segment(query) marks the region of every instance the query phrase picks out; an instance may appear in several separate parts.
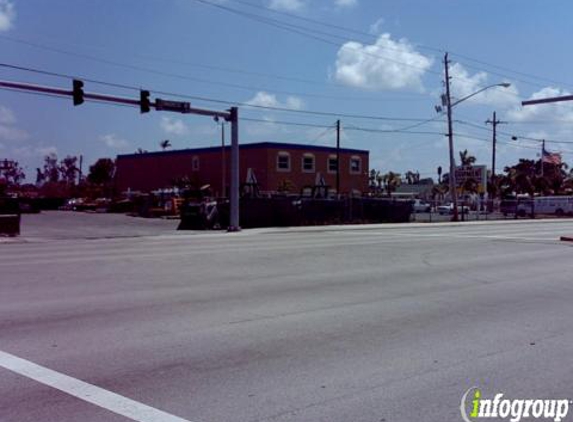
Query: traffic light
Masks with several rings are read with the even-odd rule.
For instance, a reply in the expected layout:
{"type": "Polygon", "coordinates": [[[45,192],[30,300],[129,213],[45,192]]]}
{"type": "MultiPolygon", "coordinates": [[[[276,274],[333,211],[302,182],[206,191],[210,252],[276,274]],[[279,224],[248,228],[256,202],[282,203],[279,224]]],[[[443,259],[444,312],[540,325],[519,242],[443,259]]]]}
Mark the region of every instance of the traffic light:
{"type": "Polygon", "coordinates": [[[80,105],[85,102],[84,101],[84,93],[83,89],[84,83],[80,80],[73,79],[73,102],[74,106],[80,105]]]}
{"type": "Polygon", "coordinates": [[[150,110],[150,98],[149,100],[150,92],[147,90],[141,90],[140,93],[140,112],[143,113],[148,113],[150,110]]]}

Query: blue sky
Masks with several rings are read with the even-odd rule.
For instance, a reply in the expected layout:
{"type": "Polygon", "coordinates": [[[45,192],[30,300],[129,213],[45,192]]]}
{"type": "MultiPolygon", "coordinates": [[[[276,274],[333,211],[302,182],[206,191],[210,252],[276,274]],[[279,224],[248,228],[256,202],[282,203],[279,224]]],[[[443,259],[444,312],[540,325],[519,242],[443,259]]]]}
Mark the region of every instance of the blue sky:
{"type": "MultiPolygon", "coordinates": [[[[568,53],[573,35],[573,3],[564,0],[544,1],[343,0],[0,0],[0,44],[3,63],[152,90],[152,97],[169,97],[156,91],[269,107],[290,108],[291,112],[240,106],[240,117],[266,121],[241,121],[240,142],[272,141],[334,145],[337,114],[377,117],[373,119],[342,117],[343,146],[371,150],[371,166],[382,171],[418,170],[425,176],[434,176],[437,166],[448,167],[445,119],[433,110],[443,90],[443,53],[450,52],[453,96],[460,98],[493,83],[511,82],[511,88],[493,88],[454,107],[456,151],[466,148],[488,167],[491,161],[491,127],[484,124],[495,109],[504,124],[499,127],[498,170],[520,158],[535,158],[540,149],[538,139],[548,139],[547,149],[563,152],[564,159],[573,163],[573,102],[524,108],[519,105],[523,99],[572,93],[573,57],[568,53]],[[430,118],[436,120],[406,129],[430,118]],[[313,115],[315,111],[333,113],[329,115],[313,115]],[[285,125],[281,121],[308,125],[285,125]]],[[[74,108],[69,100],[0,90],[0,158],[16,159],[25,166],[30,182],[45,153],[55,152],[60,157],[83,154],[87,166],[98,158],[133,152],[138,148],[157,150],[162,139],[170,139],[175,149],[219,144],[219,127],[209,118],[156,112],[140,115],[137,109],[90,103],[74,108]]],[[[0,67],[1,79],[70,88],[71,80],[0,67]]],[[[85,90],[137,98],[138,91],[85,82],[85,90]]],[[[190,100],[194,106],[223,110],[229,105],[202,100],[190,100]]]]}

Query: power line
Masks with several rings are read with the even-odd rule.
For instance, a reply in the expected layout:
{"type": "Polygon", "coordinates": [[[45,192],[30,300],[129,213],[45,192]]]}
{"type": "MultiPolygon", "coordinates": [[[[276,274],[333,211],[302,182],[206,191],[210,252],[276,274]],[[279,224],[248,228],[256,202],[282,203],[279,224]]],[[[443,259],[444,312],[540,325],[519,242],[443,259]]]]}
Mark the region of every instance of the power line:
{"type": "MultiPolygon", "coordinates": [[[[466,60],[471,61],[476,63],[519,75],[529,78],[563,86],[567,86],[572,87],[569,83],[558,81],[540,76],[530,74],[515,70],[505,67],[486,62],[481,60],[475,59],[465,55],[457,53],[451,53],[455,56],[460,57],[466,60]]],[[[469,65],[465,63],[467,67],[472,68],[479,70],[487,70],[489,73],[498,75],[503,77],[508,75],[493,72],[487,69],[479,68],[469,65]]],[[[532,85],[543,87],[544,85],[539,84],[522,80],[512,77],[514,79],[520,82],[532,85]]]]}
{"type": "MultiPolygon", "coordinates": [[[[189,95],[177,93],[155,90],[151,90],[157,94],[174,96],[180,98],[186,98],[209,102],[247,107],[277,111],[303,114],[327,116],[352,118],[359,119],[375,120],[394,121],[409,121],[418,122],[426,119],[397,117],[377,116],[347,113],[343,113],[320,111],[304,110],[285,107],[271,106],[266,106],[242,102],[222,100],[193,95],[189,95]]],[[[114,87],[139,91],[142,87],[137,87],[124,84],[120,84],[99,80],[70,75],[42,70],[0,63],[0,66],[9,67],[37,73],[41,73],[68,79],[72,79],[77,78],[97,84],[114,87]]]]}
{"type": "MultiPolygon", "coordinates": [[[[320,86],[343,88],[348,89],[347,85],[334,82],[325,83],[321,81],[260,72],[249,71],[241,69],[210,65],[201,63],[194,63],[186,61],[170,59],[134,54],[128,52],[124,55],[130,55],[137,59],[158,62],[163,62],[187,66],[238,74],[282,80],[315,85],[320,86]]],[[[114,62],[94,56],[88,55],[50,46],[36,42],[8,36],[0,35],[0,40],[23,44],[32,47],[62,54],[74,56],[91,60],[98,61],[111,65],[124,66],[124,64],[118,62],[114,62]]],[[[411,96],[426,97],[430,94],[416,93],[402,93],[395,93],[405,96],[411,96]]],[[[99,46],[89,46],[83,45],[79,48],[88,48],[107,49],[107,47],[99,46]]],[[[138,68],[135,70],[148,71],[150,69],[143,68],[138,68]]],[[[364,99],[375,101],[380,100],[375,98],[366,98],[364,99]]],[[[392,98],[393,101],[406,100],[392,98]]],[[[267,88],[257,88],[258,91],[267,88]]]]}
{"type": "Polygon", "coordinates": [[[310,143],[313,144],[323,137],[327,135],[329,133],[334,130],[336,125],[334,124],[333,124],[320,133],[311,140],[310,143]]]}
{"type": "Polygon", "coordinates": [[[261,5],[251,3],[246,1],[240,0],[230,0],[232,1],[246,6],[276,14],[285,16],[302,21],[317,24],[322,26],[340,30],[346,32],[364,36],[373,37],[373,34],[367,33],[366,32],[326,22],[313,19],[287,12],[274,9],[261,5]]]}
{"type": "MultiPolygon", "coordinates": [[[[148,56],[133,55],[148,60],[168,62],[220,71],[259,76],[305,83],[339,87],[344,87],[344,85],[333,83],[325,84],[321,82],[281,75],[275,75],[221,67],[168,59],[160,59],[148,56]]],[[[303,17],[262,6],[258,6],[245,1],[233,0],[238,3],[275,13],[282,14],[297,19],[369,37],[376,38],[373,34],[308,18],[303,17]]],[[[478,63],[535,79],[541,80],[565,86],[571,86],[566,83],[514,70],[469,57],[452,51],[453,55],[478,63]]],[[[33,42],[6,36],[0,36],[0,39],[16,42],[61,53],[94,60],[95,58],[84,54],[66,51],[61,49],[50,47],[33,42]]],[[[236,9],[229,8],[204,0],[196,0],[196,1],[239,14],[251,18],[255,17],[259,20],[270,19],[257,15],[249,14],[236,9]]],[[[542,85],[489,70],[466,64],[467,67],[479,70],[486,70],[490,73],[504,77],[509,77],[520,82],[541,87],[542,85]]],[[[444,49],[421,44],[414,44],[419,48],[443,53],[444,49]]],[[[396,62],[405,66],[412,66],[412,65],[379,55],[368,54],[375,57],[396,62]]],[[[242,86],[234,86],[238,89],[247,89],[254,90],[267,88],[258,88],[242,86]]],[[[224,84],[224,82],[201,80],[205,83],[224,84]]],[[[274,20],[276,25],[294,25],[274,20]]],[[[118,65],[118,63],[102,59],[101,61],[109,64],[118,65]]],[[[328,40],[320,40],[337,46],[341,45],[328,40]]],[[[518,96],[512,92],[501,91],[506,95],[518,96]]],[[[323,33],[323,34],[341,39],[341,37],[333,34],[323,33]]],[[[402,51],[385,46],[385,50],[402,51]]],[[[306,31],[315,32],[314,30],[298,26],[306,31]]],[[[148,71],[150,70],[140,68],[135,70],[148,71]]],[[[439,74],[440,73],[423,69],[431,73],[439,74]]],[[[294,94],[299,95],[313,96],[311,94],[294,94]]],[[[169,75],[177,78],[183,75],[169,75]]],[[[152,71],[157,74],[160,71],[152,71]]]]}
{"type": "Polygon", "coordinates": [[[334,126],[331,125],[329,126],[322,124],[317,124],[298,122],[287,121],[275,120],[269,120],[253,118],[241,117],[241,120],[260,123],[281,125],[290,126],[312,127],[315,128],[326,128],[330,129],[334,126]]]}
{"type": "MultiPolygon", "coordinates": [[[[59,95],[42,92],[35,92],[23,91],[7,87],[0,87],[0,89],[10,91],[22,92],[37,95],[53,98],[63,98],[63,95],[59,95]]],[[[466,134],[455,133],[454,135],[460,138],[466,138],[490,143],[490,140],[466,134]]],[[[521,148],[538,150],[538,147],[522,145],[508,142],[500,142],[500,143],[518,148],[521,148]]],[[[348,130],[359,130],[373,132],[382,132],[387,133],[390,131],[386,131],[368,128],[354,127],[349,127],[348,130]]],[[[394,133],[413,134],[422,134],[437,135],[435,134],[444,135],[441,133],[424,132],[416,133],[418,132],[398,131],[394,131],[394,133]]],[[[110,103],[114,105],[126,107],[136,107],[136,105],[131,104],[120,104],[110,103]]],[[[303,123],[293,122],[282,122],[282,124],[299,125],[303,125],[303,123]]],[[[86,101],[98,103],[104,102],[96,99],[92,99],[86,98],[86,101]]],[[[573,151],[560,151],[567,153],[573,153],[573,151]]],[[[333,128],[328,128],[329,132],[333,128]]],[[[268,124],[268,121],[264,122],[268,124]]],[[[244,120],[249,120],[248,118],[244,120]]]]}
{"type": "MultiPolygon", "coordinates": [[[[222,86],[254,92],[268,91],[272,89],[265,87],[259,87],[243,85],[217,81],[213,81],[201,78],[192,77],[184,75],[158,71],[152,69],[122,64],[122,63],[108,61],[103,59],[105,63],[123,67],[127,66],[140,71],[156,73],[165,76],[213,85],[222,86]]],[[[386,100],[382,98],[374,98],[368,97],[364,98],[360,97],[344,96],[331,95],[297,92],[277,90],[273,88],[273,93],[294,96],[314,98],[320,98],[344,101],[371,101],[380,102],[386,100]]],[[[20,70],[42,74],[49,76],[65,77],[69,78],[71,75],[64,75],[54,72],[42,71],[22,66],[13,65],[2,63],[0,66],[16,70],[20,70]]],[[[126,88],[120,84],[114,84],[115,87],[126,88]]],[[[92,56],[88,56],[95,60],[100,61],[100,59],[92,56]]],[[[93,80],[92,83],[100,83],[97,81],[93,80]]]]}
{"type": "MultiPolygon", "coordinates": [[[[301,16],[291,13],[276,10],[266,6],[258,5],[242,0],[230,0],[243,5],[272,13],[286,16],[290,18],[323,26],[366,37],[370,39],[377,39],[376,35],[374,34],[343,26],[333,24],[301,16]]],[[[530,74],[520,71],[497,65],[462,54],[454,52],[449,52],[455,56],[479,64],[526,77],[564,86],[571,86],[567,83],[539,76],[530,74]]],[[[422,44],[416,44],[416,47],[427,50],[437,52],[442,54],[447,51],[442,48],[434,47],[422,44]]],[[[517,81],[531,85],[542,86],[542,85],[523,80],[512,78],[517,81]]],[[[505,75],[488,70],[488,72],[499,76],[506,77],[505,75]]],[[[478,70],[486,70],[484,69],[469,65],[465,66],[478,70]]]]}
{"type": "MultiPolygon", "coordinates": [[[[254,14],[241,11],[221,4],[215,3],[205,0],[194,0],[197,2],[216,8],[253,20],[278,28],[304,36],[338,47],[342,47],[339,42],[332,41],[313,34],[316,33],[347,41],[349,41],[346,38],[316,30],[306,28],[299,25],[286,23],[275,19],[269,18],[254,14]]],[[[414,65],[387,57],[367,52],[362,52],[362,54],[396,63],[406,67],[414,68],[426,72],[441,75],[441,73],[437,71],[433,71],[423,67],[414,65]]]]}
{"type": "MultiPolygon", "coordinates": [[[[529,140],[537,142],[557,143],[566,144],[573,144],[573,141],[562,141],[549,139],[535,138],[522,135],[516,133],[512,133],[505,131],[498,130],[497,133],[503,135],[512,137],[516,137],[520,139],[529,140]]],[[[478,124],[462,120],[456,120],[457,123],[475,128],[480,130],[484,130],[490,132],[493,130],[488,127],[483,127],[478,124]]]]}
{"type": "MultiPolygon", "coordinates": [[[[311,34],[316,33],[345,41],[349,41],[347,38],[334,34],[307,28],[299,25],[287,23],[286,22],[246,12],[206,0],[194,0],[197,2],[207,5],[250,19],[304,36],[339,47],[341,47],[339,43],[311,34]]],[[[337,28],[345,31],[373,37],[373,35],[352,29],[326,23],[312,19],[299,17],[295,15],[284,12],[278,12],[266,7],[257,6],[244,1],[234,0],[238,3],[281,14],[294,18],[299,18],[305,21],[326,26],[337,28]]],[[[366,52],[362,52],[362,54],[397,63],[404,66],[420,69],[426,72],[441,75],[441,72],[434,71],[387,57],[366,52]]],[[[443,52],[443,49],[420,45],[416,46],[434,51],[443,52]]],[[[543,86],[523,80],[519,80],[520,82],[537,86],[543,86]]],[[[382,47],[386,50],[402,51],[389,47],[382,47]]],[[[505,95],[512,95],[516,96],[516,94],[508,92],[504,92],[505,95]]],[[[458,77],[452,77],[454,80],[458,77]]],[[[493,74],[497,73],[489,71],[493,74]]],[[[521,73],[516,71],[514,73],[521,73]]]]}

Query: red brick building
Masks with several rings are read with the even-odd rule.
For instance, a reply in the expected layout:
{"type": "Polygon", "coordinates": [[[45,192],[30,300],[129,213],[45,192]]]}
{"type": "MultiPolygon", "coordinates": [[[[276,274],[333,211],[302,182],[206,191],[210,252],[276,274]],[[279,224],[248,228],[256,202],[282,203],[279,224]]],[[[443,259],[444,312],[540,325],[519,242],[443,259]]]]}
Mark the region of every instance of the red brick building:
{"type": "MultiPolygon", "coordinates": [[[[289,186],[292,193],[299,192],[304,186],[314,186],[319,172],[326,184],[332,188],[336,187],[336,148],[321,146],[265,142],[261,143],[244,144],[240,146],[240,183],[246,183],[248,169],[252,170],[262,192],[273,192],[279,190],[281,186],[289,186]]],[[[173,181],[182,177],[188,177],[197,184],[210,184],[214,193],[218,195],[222,193],[223,153],[221,146],[202,148],[119,155],[117,161],[116,183],[120,193],[129,190],[149,191],[173,186],[173,181]]],[[[368,191],[369,152],[364,150],[340,148],[340,193],[347,193],[353,190],[364,192],[368,191]]],[[[226,181],[226,192],[229,188],[230,160],[230,147],[226,146],[224,153],[226,181]]]]}

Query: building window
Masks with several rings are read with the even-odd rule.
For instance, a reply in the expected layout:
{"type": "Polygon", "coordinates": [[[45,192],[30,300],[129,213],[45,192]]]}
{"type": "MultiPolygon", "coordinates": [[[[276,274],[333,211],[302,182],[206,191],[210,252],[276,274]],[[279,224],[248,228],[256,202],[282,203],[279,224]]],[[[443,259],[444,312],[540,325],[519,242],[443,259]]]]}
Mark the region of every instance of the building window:
{"type": "Polygon", "coordinates": [[[361,158],[357,156],[352,156],[350,159],[350,173],[355,174],[360,174],[362,170],[361,162],[361,158]]]}
{"type": "Polygon", "coordinates": [[[327,168],[329,173],[336,173],[338,169],[337,163],[338,163],[336,155],[330,155],[328,158],[327,164],[327,168]]]}
{"type": "Polygon", "coordinates": [[[290,154],[287,152],[279,152],[277,156],[277,171],[281,171],[286,172],[290,171],[291,167],[290,160],[290,154]]]}
{"type": "Polygon", "coordinates": [[[315,158],[313,154],[307,153],[303,155],[302,160],[302,171],[308,173],[313,173],[315,170],[315,158]]]}
{"type": "Polygon", "coordinates": [[[192,159],[192,171],[199,171],[200,166],[199,161],[199,157],[197,156],[193,156],[192,159]]]}

